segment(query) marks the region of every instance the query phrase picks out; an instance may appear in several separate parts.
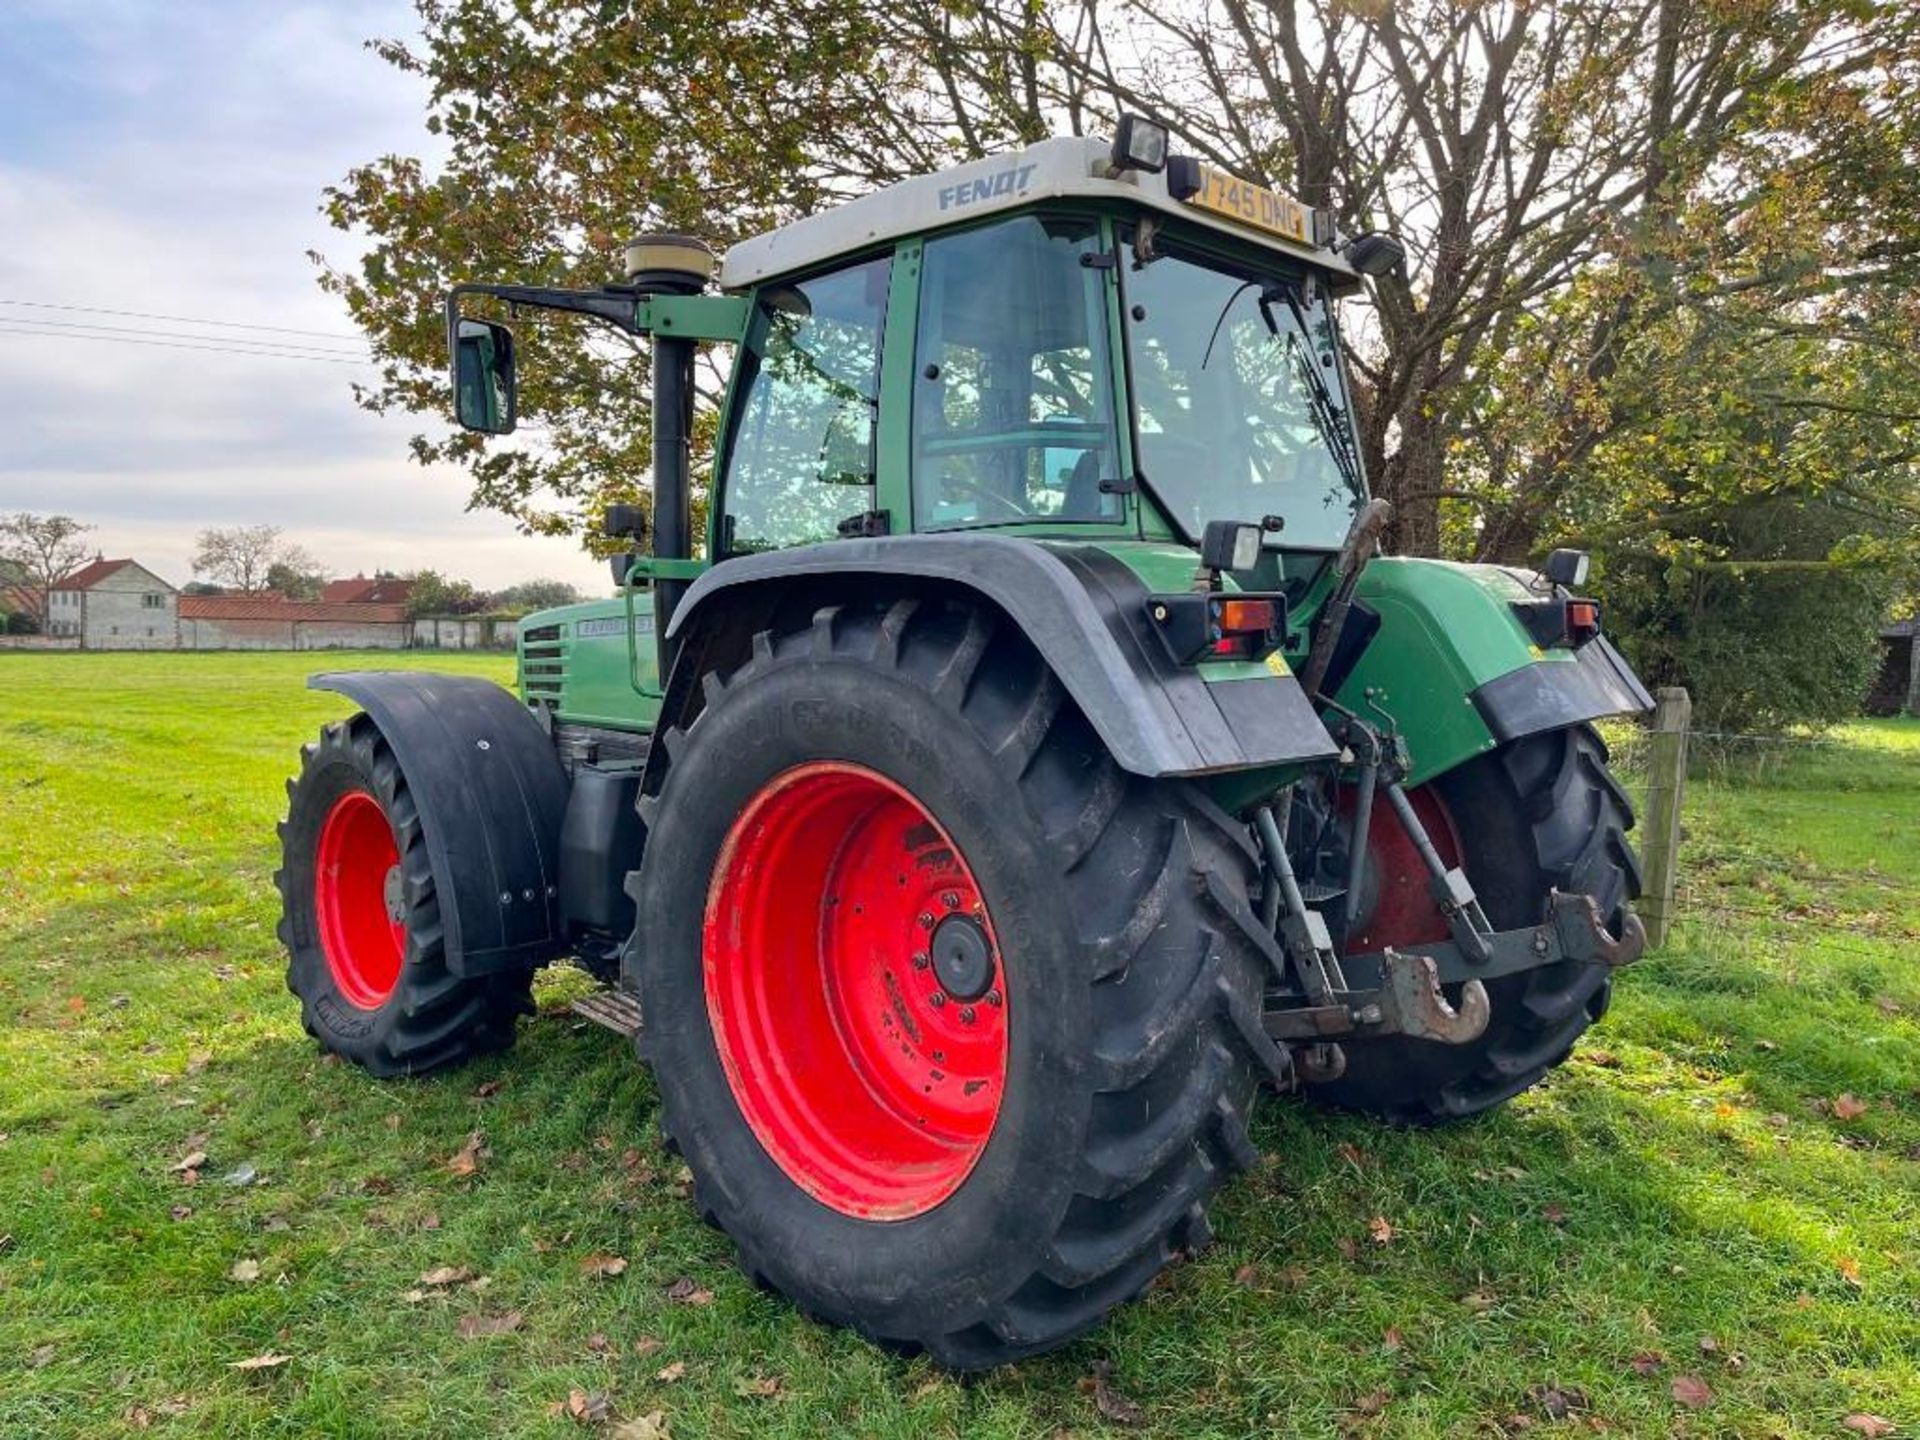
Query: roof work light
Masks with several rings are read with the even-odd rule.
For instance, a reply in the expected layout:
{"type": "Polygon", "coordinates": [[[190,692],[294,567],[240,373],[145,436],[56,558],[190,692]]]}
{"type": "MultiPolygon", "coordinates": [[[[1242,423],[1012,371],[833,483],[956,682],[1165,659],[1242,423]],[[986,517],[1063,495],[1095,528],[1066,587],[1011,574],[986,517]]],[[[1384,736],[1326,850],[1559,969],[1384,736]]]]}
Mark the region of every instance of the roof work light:
{"type": "Polygon", "coordinates": [[[1170,133],[1165,125],[1136,114],[1123,114],[1120,118],[1109,156],[1109,177],[1131,170],[1139,170],[1157,174],[1166,165],[1170,133]]]}

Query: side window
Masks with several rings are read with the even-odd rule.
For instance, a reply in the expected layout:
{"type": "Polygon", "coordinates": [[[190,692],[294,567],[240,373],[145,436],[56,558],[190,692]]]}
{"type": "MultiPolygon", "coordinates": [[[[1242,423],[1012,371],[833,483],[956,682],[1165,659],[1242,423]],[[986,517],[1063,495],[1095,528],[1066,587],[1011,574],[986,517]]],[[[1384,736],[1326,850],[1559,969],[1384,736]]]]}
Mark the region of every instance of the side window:
{"type": "Polygon", "coordinates": [[[1114,421],[1103,271],[1081,261],[1098,243],[1098,223],[1082,218],[1026,216],[929,242],[924,250],[916,344],[912,466],[917,530],[1030,521],[1115,521],[1121,518],[1120,497],[1102,483],[1121,479],[1114,421]]]}
{"type": "Polygon", "coordinates": [[[771,550],[836,538],[841,522],[872,510],[881,346],[891,261],[882,258],[814,279],[762,289],[747,349],[740,363],[733,434],[724,479],[723,547],[729,555],[771,550]]]}

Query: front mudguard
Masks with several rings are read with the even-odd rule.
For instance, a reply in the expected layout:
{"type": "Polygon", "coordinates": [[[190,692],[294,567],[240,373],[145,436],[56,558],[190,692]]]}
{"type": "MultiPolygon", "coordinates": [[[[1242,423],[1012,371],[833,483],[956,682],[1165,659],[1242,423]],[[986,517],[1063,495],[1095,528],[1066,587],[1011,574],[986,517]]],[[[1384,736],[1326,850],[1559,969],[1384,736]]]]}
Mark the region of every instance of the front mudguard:
{"type": "Polygon", "coordinates": [[[1335,699],[1374,724],[1390,717],[1406,744],[1411,764],[1407,785],[1421,784],[1475,757],[1528,735],[1653,708],[1652,697],[1604,635],[1575,649],[1541,647],[1528,632],[1513,605],[1541,597],[1538,578],[1503,568],[1391,556],[1372,561],[1362,577],[1350,626],[1373,630],[1336,683],[1335,699]]]}
{"type": "Polygon", "coordinates": [[[448,969],[463,977],[536,966],[559,957],[567,949],[559,916],[560,838],[570,784],[544,728],[510,692],[489,681],[424,672],[338,672],[311,676],[308,688],[342,693],[361,706],[391,746],[418,809],[435,880],[448,969]]]}

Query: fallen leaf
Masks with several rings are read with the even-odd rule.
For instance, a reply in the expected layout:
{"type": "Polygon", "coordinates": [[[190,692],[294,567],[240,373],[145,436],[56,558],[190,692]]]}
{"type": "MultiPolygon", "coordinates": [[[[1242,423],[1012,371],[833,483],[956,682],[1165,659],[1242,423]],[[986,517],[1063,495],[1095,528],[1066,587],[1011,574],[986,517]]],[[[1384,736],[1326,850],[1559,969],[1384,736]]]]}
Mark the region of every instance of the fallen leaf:
{"type": "Polygon", "coordinates": [[[229,1367],[242,1371],[256,1371],[280,1367],[289,1363],[292,1357],[270,1351],[236,1362],[230,1362],[229,1367]]]}
{"type": "Polygon", "coordinates": [[[1351,1261],[1357,1258],[1358,1248],[1355,1242],[1349,1237],[1342,1236],[1337,1240],[1336,1245],[1343,1258],[1351,1261]]]}
{"type": "Polygon", "coordinates": [[[569,1393],[564,1412],[578,1424],[601,1424],[609,1418],[611,1411],[609,1398],[602,1392],[588,1392],[573,1388],[569,1393]]]}
{"type": "Polygon", "coordinates": [[[609,1432],[611,1440],[673,1440],[663,1411],[655,1410],[645,1415],[624,1422],[609,1432]]]}
{"type": "Polygon", "coordinates": [[[658,1382],[671,1384],[678,1382],[684,1378],[687,1372],[687,1364],[683,1361],[674,1361],[657,1371],[655,1377],[658,1382]]]}
{"type": "Polygon", "coordinates": [[[741,1398],[765,1398],[777,1396],[781,1392],[782,1384],[778,1377],[755,1377],[743,1378],[734,1384],[734,1393],[741,1398]]]}
{"type": "Polygon", "coordinates": [[[1390,1242],[1395,1236],[1395,1230],[1392,1224],[1383,1216],[1376,1216],[1369,1223],[1369,1234],[1375,1243],[1384,1245],[1390,1242]]]}
{"type": "Polygon", "coordinates": [[[1095,1364],[1088,1380],[1082,1382],[1083,1386],[1091,1389],[1097,1411],[1104,1418],[1116,1424],[1131,1427],[1141,1424],[1145,1416],[1140,1406],[1114,1389],[1110,1382],[1111,1368],[1108,1361],[1100,1361],[1095,1364]]]}
{"type": "Polygon", "coordinates": [[[1461,1298],[1461,1305],[1478,1313],[1483,1313],[1494,1308],[1498,1301],[1493,1292],[1483,1289],[1479,1289],[1468,1293],[1461,1298]]]}
{"type": "Polygon", "coordinates": [[[1843,1256],[1836,1263],[1837,1268],[1845,1280],[1855,1288],[1863,1288],[1864,1283],[1861,1275],[1858,1261],[1850,1256],[1843,1256]]]}
{"type": "Polygon", "coordinates": [[[1233,1276],[1235,1283],[1243,1287],[1252,1287],[1258,1282],[1258,1271],[1256,1266],[1251,1263],[1240,1265],[1233,1276]]]}
{"type": "Polygon", "coordinates": [[[470,1133],[463,1147],[447,1161],[446,1167],[454,1176],[467,1177],[476,1173],[482,1161],[490,1152],[486,1150],[483,1133],[477,1130],[470,1133]]]}
{"type": "Polygon", "coordinates": [[[122,1412],[122,1420],[130,1429],[143,1430],[150,1428],[153,1418],[152,1412],[141,1405],[135,1403],[122,1412]]]}
{"type": "Polygon", "coordinates": [[[602,1332],[596,1332],[589,1335],[586,1341],[586,1347],[591,1353],[604,1354],[610,1350],[610,1339],[602,1332]]]}
{"type": "Polygon", "coordinates": [[[1397,1326],[1390,1326],[1384,1333],[1382,1341],[1383,1347],[1389,1351],[1398,1351],[1403,1348],[1404,1342],[1402,1333],[1397,1326]]]}
{"type": "Polygon", "coordinates": [[[1861,1412],[1848,1415],[1842,1422],[1844,1427],[1873,1440],[1893,1434],[1896,1428],[1894,1422],[1878,1415],[1861,1412]]]}
{"type": "Polygon", "coordinates": [[[205,1166],[209,1157],[204,1150],[195,1149],[190,1152],[170,1168],[173,1172],[183,1172],[191,1170],[197,1170],[205,1166]]]}
{"type": "Polygon", "coordinates": [[[714,1298],[712,1291],[698,1286],[690,1277],[680,1277],[670,1286],[666,1293],[668,1298],[674,1302],[698,1306],[710,1305],[714,1298]]]}
{"type": "Polygon", "coordinates": [[[421,1289],[409,1289],[401,1294],[400,1298],[403,1303],[414,1304],[421,1303],[433,1297],[429,1292],[421,1289]]]}
{"type": "Polygon", "coordinates": [[[178,1203],[170,1208],[171,1218],[176,1221],[183,1221],[191,1217],[193,1213],[192,1207],[178,1203]]]}
{"type": "Polygon", "coordinates": [[[628,1263],[625,1258],[606,1254],[591,1254],[580,1262],[581,1273],[589,1277],[606,1278],[618,1277],[627,1269],[628,1263]]]}
{"type": "Polygon", "coordinates": [[[1777,1043],[1770,1040],[1763,1039],[1756,1041],[1755,1048],[1764,1052],[1770,1052],[1777,1051],[1778,1047],[1777,1043]]]}
{"type": "Polygon", "coordinates": [[[1618,1069],[1622,1063],[1617,1055],[1605,1050],[1594,1050],[1586,1053],[1585,1058],[1587,1062],[1601,1068],[1618,1069]]]}
{"type": "Polygon", "coordinates": [[[1886,995],[1879,995],[1874,998],[1874,1005],[1884,1014],[1890,1016],[1899,1015],[1902,1011],[1901,1003],[1886,995]]]}
{"type": "Polygon", "coordinates": [[[472,1098],[479,1099],[489,1098],[499,1093],[503,1087],[505,1081],[497,1079],[481,1083],[474,1091],[472,1098]]]}
{"type": "Polygon", "coordinates": [[[1630,1362],[1632,1368],[1638,1375],[1649,1376],[1658,1372],[1665,1362],[1665,1357],[1658,1352],[1644,1351],[1634,1355],[1630,1362]]]}
{"type": "Polygon", "coordinates": [[[261,1266],[257,1260],[249,1259],[242,1259],[235,1262],[228,1273],[230,1279],[240,1283],[250,1283],[260,1278],[261,1266]]]}
{"type": "Polygon", "coordinates": [[[1589,1408],[1589,1400],[1585,1393],[1577,1389],[1548,1385],[1537,1385],[1529,1389],[1528,1394],[1550,1419],[1561,1420],[1576,1411],[1583,1411],[1589,1408]]]}
{"type": "Polygon", "coordinates": [[[1366,1153],[1350,1142],[1341,1142],[1335,1149],[1340,1158],[1357,1169],[1365,1169],[1371,1161],[1366,1153]]]}
{"type": "Polygon", "coordinates": [[[57,1348],[51,1344],[44,1344],[33,1349],[29,1354],[28,1361],[29,1368],[36,1369],[43,1368],[53,1360],[57,1353],[57,1348]]]}
{"type": "Polygon", "coordinates": [[[1549,1223],[1555,1225],[1562,1225],[1566,1218],[1566,1212],[1563,1206],[1553,1202],[1542,1209],[1542,1217],[1549,1223]]]}
{"type": "Polygon", "coordinates": [[[1713,1398],[1711,1390],[1704,1380],[1695,1375],[1681,1375],[1674,1378],[1670,1386],[1673,1399],[1678,1403],[1690,1409],[1700,1409],[1712,1404],[1713,1398]]]}
{"type": "Polygon", "coordinates": [[[518,1329],[524,1320],[520,1311],[510,1311],[497,1315],[479,1313],[462,1316],[456,1329],[461,1339],[471,1339],[509,1333],[518,1329]]]}
{"type": "Polygon", "coordinates": [[[1710,1335],[1702,1335],[1698,1341],[1698,1348],[1703,1355],[1713,1355],[1719,1353],[1720,1345],[1716,1338],[1710,1335]]]}
{"type": "Polygon", "coordinates": [[[1832,1102],[1832,1112],[1835,1118],[1842,1121],[1850,1121],[1865,1113],[1870,1107],[1851,1093],[1843,1093],[1832,1102]]]}
{"type": "Polygon", "coordinates": [[[1355,1400],[1350,1408],[1360,1416],[1369,1417],[1377,1415],[1383,1411],[1391,1399],[1391,1391],[1380,1389],[1368,1393],[1355,1400]]]}
{"type": "Polygon", "coordinates": [[[448,1286],[466,1281],[472,1278],[471,1272],[464,1267],[442,1266],[423,1273],[419,1278],[419,1284],[432,1287],[448,1286]]]}
{"type": "Polygon", "coordinates": [[[664,1342],[653,1336],[642,1336],[634,1342],[633,1349],[635,1354],[643,1357],[652,1355],[664,1348],[664,1342]]]}
{"type": "Polygon", "coordinates": [[[402,1122],[402,1118],[399,1113],[388,1114],[384,1121],[385,1126],[391,1130],[397,1130],[400,1126],[402,1122]]]}

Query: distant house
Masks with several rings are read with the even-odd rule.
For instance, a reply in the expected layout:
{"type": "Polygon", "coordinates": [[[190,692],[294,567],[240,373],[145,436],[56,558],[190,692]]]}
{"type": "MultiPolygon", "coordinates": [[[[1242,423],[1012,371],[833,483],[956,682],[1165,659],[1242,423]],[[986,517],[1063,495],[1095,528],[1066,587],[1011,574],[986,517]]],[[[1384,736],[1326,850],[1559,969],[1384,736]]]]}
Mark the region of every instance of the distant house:
{"type": "Polygon", "coordinates": [[[177,606],[181,597],[176,588],[133,559],[108,559],[103,556],[58,581],[51,589],[43,629],[49,636],[77,638],[82,649],[174,649],[179,643],[177,606]]]}
{"type": "Polygon", "coordinates": [[[412,630],[404,603],[342,603],[292,601],[278,596],[219,595],[179,597],[179,643],[182,648],[197,650],[309,650],[351,648],[402,649],[411,644],[412,630]]]}
{"type": "Polygon", "coordinates": [[[412,580],[391,576],[378,576],[371,579],[363,576],[326,582],[320,598],[322,602],[334,604],[405,604],[410,597],[413,584],[412,580]]]}
{"type": "Polygon", "coordinates": [[[1904,713],[1920,716],[1920,618],[1912,618],[1887,625],[1881,632],[1882,667],[1865,704],[1866,713],[1874,715],[1894,715],[1904,713]]]}

